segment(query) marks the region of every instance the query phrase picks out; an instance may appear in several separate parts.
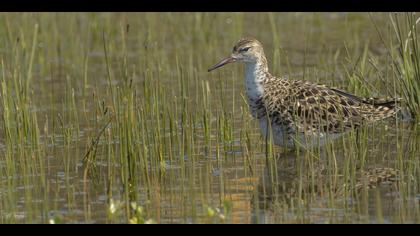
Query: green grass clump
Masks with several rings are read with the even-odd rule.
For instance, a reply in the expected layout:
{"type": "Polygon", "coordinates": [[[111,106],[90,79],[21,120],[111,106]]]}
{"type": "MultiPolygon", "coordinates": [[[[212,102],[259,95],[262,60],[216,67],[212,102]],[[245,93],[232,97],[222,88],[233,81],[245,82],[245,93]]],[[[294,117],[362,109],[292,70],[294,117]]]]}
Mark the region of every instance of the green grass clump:
{"type": "Polygon", "coordinates": [[[418,25],[420,18],[414,13],[408,13],[403,16],[397,14],[390,17],[397,39],[398,53],[398,57],[394,59],[398,81],[401,87],[402,95],[413,117],[420,120],[420,48],[419,50],[420,42],[418,36],[418,25]]]}

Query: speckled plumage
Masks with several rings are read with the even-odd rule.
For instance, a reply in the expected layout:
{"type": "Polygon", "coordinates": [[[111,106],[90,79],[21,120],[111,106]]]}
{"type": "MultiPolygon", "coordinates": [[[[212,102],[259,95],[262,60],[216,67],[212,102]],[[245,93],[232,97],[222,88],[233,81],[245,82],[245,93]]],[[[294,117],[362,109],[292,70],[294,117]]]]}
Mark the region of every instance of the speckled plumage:
{"type": "Polygon", "coordinates": [[[322,144],[327,137],[335,138],[348,131],[357,127],[393,116],[397,111],[397,99],[362,98],[338,89],[299,80],[291,80],[271,75],[268,71],[267,61],[261,43],[255,39],[249,38],[243,38],[235,45],[231,56],[213,67],[209,71],[234,61],[243,61],[245,65],[245,80],[250,111],[254,118],[258,119],[263,135],[267,135],[267,131],[271,126],[274,144],[292,147],[298,142],[304,145],[310,145],[315,143],[322,144]]]}

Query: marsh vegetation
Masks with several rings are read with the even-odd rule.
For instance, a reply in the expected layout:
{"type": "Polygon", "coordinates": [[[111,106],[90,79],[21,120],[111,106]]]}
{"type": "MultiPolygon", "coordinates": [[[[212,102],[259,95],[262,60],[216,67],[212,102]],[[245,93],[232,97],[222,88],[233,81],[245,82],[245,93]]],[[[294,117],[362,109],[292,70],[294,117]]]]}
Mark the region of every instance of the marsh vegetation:
{"type": "Polygon", "coordinates": [[[0,20],[0,223],[408,223],[420,223],[420,159],[419,116],[420,78],[418,42],[416,27],[419,16],[399,14],[335,13],[35,13],[2,13],[0,20]],[[234,43],[244,35],[251,35],[263,41],[272,74],[335,86],[365,97],[402,97],[411,117],[408,121],[399,116],[352,132],[325,146],[287,151],[273,145],[260,135],[257,123],[250,116],[245,97],[242,65],[230,65],[213,73],[207,73],[207,68],[229,52],[234,43]],[[395,170],[385,180],[370,189],[362,174],[374,168],[388,168],[395,170]]]}

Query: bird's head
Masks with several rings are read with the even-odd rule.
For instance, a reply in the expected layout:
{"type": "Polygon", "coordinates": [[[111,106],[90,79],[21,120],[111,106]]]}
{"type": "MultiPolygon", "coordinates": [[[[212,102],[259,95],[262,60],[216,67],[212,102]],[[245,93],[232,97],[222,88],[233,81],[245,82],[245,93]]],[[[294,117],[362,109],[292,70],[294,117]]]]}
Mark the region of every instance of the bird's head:
{"type": "Polygon", "coordinates": [[[238,61],[253,63],[257,62],[264,54],[263,48],[261,43],[257,40],[253,38],[243,38],[237,42],[233,48],[231,55],[229,57],[225,58],[215,65],[208,69],[209,72],[230,63],[238,61]]]}

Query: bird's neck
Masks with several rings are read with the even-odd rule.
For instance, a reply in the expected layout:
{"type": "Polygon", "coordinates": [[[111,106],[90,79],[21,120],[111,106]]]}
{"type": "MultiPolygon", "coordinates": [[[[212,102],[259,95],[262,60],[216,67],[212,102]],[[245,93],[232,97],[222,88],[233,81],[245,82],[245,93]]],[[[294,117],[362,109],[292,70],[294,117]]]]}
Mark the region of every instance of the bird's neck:
{"type": "Polygon", "coordinates": [[[245,62],[245,80],[247,92],[248,97],[252,100],[253,99],[257,99],[263,95],[264,91],[264,84],[266,81],[270,76],[269,75],[267,63],[265,56],[261,56],[259,59],[253,62],[245,62]]]}

